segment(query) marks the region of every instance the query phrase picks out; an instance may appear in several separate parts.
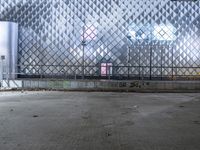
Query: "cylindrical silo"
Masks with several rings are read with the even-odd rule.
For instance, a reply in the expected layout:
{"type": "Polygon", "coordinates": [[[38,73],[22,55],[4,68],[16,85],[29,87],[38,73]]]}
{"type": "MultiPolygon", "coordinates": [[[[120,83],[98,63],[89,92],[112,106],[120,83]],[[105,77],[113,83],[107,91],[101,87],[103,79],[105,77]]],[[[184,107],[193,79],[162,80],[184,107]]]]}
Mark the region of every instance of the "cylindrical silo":
{"type": "Polygon", "coordinates": [[[17,58],[18,40],[18,24],[13,22],[0,22],[0,79],[15,79],[17,76],[17,58]]]}

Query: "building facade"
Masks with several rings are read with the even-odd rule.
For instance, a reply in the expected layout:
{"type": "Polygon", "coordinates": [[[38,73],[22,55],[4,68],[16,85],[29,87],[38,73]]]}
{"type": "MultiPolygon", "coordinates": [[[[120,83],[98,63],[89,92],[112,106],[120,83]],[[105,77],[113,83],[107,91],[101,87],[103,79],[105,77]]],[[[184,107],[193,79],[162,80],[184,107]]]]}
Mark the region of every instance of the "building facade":
{"type": "Polygon", "coordinates": [[[180,78],[187,79],[200,77],[200,1],[183,0],[174,1],[176,0],[0,0],[0,21],[11,21],[19,23],[18,62],[18,67],[19,77],[47,77],[88,78],[107,78],[130,79],[176,79],[180,78]]]}

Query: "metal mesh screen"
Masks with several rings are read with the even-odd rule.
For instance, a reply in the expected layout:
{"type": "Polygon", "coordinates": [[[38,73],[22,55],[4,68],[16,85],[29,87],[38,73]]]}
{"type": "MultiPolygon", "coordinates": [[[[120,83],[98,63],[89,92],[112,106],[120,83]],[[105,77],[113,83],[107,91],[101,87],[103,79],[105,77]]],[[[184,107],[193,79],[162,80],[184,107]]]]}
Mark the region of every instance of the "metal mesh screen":
{"type": "Polygon", "coordinates": [[[0,20],[14,21],[19,23],[19,46],[18,53],[19,57],[18,64],[18,70],[22,77],[66,77],[105,78],[101,73],[101,63],[112,63],[112,69],[107,74],[106,78],[128,78],[168,79],[185,78],[183,79],[198,78],[200,74],[200,1],[193,2],[189,1],[153,0],[58,0],[0,0],[0,20]]]}

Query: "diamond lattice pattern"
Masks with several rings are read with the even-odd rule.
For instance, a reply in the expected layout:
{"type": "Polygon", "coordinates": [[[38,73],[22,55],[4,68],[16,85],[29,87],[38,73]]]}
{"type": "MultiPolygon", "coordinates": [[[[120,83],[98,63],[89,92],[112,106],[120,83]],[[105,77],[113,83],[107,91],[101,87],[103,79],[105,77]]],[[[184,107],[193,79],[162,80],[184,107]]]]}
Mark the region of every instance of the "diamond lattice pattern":
{"type": "Polygon", "coordinates": [[[151,77],[191,76],[199,76],[200,68],[200,1],[193,2],[164,0],[0,0],[0,20],[7,21],[14,21],[19,23],[19,59],[18,63],[19,67],[19,72],[26,75],[73,75],[100,76],[100,63],[112,63],[113,67],[113,76],[151,77]]]}

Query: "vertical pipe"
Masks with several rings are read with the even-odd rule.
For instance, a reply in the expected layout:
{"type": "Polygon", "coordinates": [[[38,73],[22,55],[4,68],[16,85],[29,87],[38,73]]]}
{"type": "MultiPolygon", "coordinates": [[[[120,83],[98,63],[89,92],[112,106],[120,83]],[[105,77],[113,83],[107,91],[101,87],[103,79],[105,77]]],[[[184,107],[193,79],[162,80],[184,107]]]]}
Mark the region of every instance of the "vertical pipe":
{"type": "Polygon", "coordinates": [[[174,80],[174,48],[172,46],[172,80],[174,80]]]}
{"type": "Polygon", "coordinates": [[[1,83],[0,83],[2,87],[3,74],[3,69],[4,71],[3,66],[3,56],[1,59],[0,72],[0,79],[1,83]]]}
{"type": "Polygon", "coordinates": [[[143,81],[143,70],[142,73],[142,78],[141,75],[141,58],[140,54],[141,50],[140,51],[139,47],[137,47],[137,51],[139,48],[139,53],[138,51],[139,57],[139,79],[142,79],[143,81]]]}
{"type": "Polygon", "coordinates": [[[161,80],[163,80],[163,46],[161,46],[161,80]]]}
{"type": "Polygon", "coordinates": [[[128,46],[128,80],[130,77],[130,46],[128,46]]]}
{"type": "Polygon", "coordinates": [[[128,43],[129,41],[130,45],[128,45],[127,57],[127,61],[128,73],[128,79],[130,79],[130,65],[131,67],[130,61],[130,57],[132,56],[130,56],[132,44],[133,44],[132,40],[130,35],[128,35],[127,37],[128,39],[128,43]]]}
{"type": "Polygon", "coordinates": [[[85,21],[84,19],[83,33],[82,37],[83,39],[81,44],[82,46],[83,51],[81,52],[83,52],[82,57],[82,79],[84,79],[84,75],[85,63],[85,55],[84,57],[85,53],[85,44],[86,46],[85,37],[85,21]]]}
{"type": "Polygon", "coordinates": [[[150,50],[150,80],[152,80],[152,45],[151,43],[150,50]]]}
{"type": "Polygon", "coordinates": [[[82,72],[83,70],[82,75],[82,79],[84,79],[84,75],[85,63],[85,55],[84,57],[85,51],[85,46],[83,44],[83,65],[82,72]]]}

